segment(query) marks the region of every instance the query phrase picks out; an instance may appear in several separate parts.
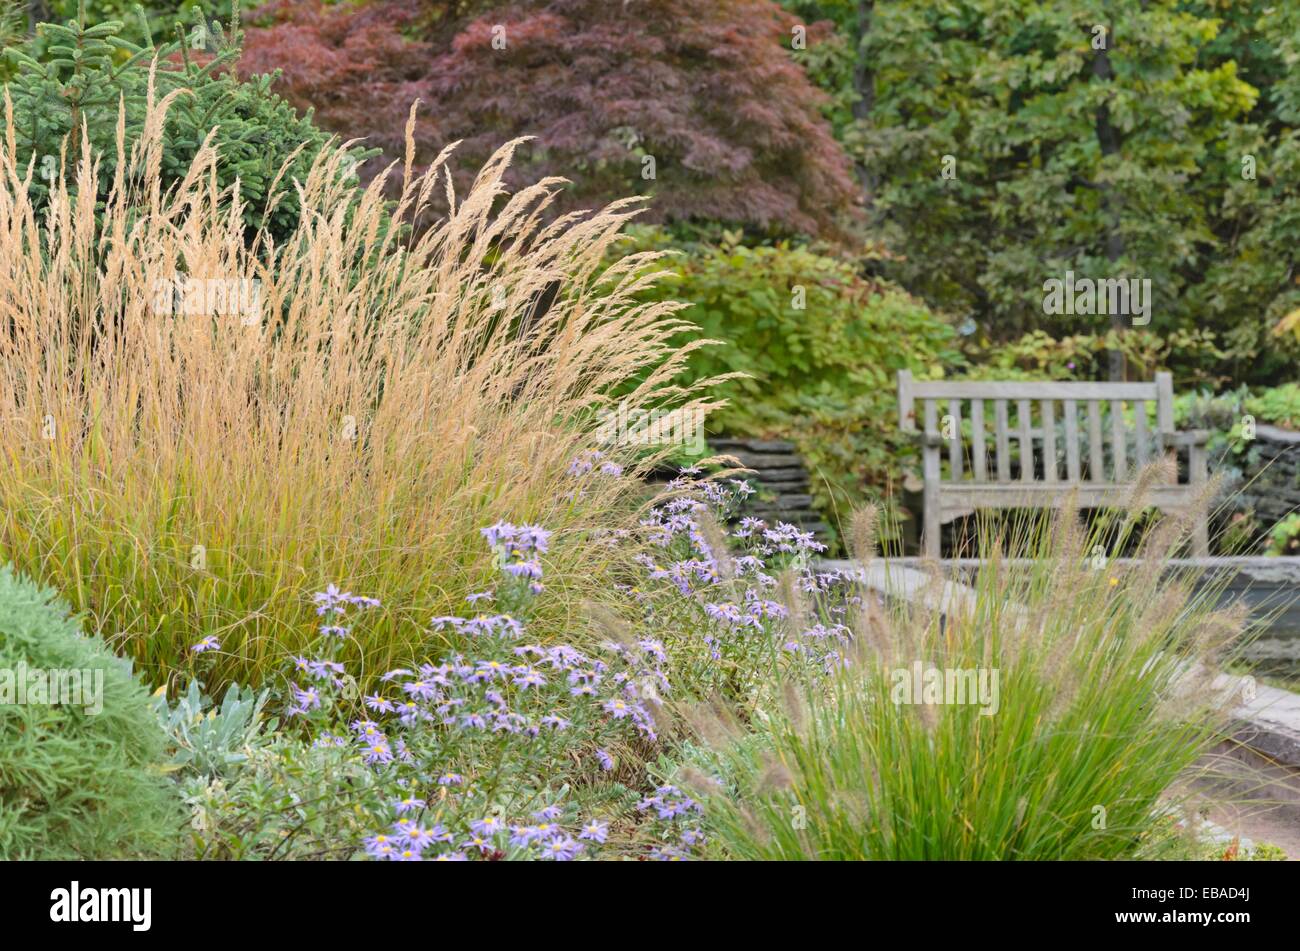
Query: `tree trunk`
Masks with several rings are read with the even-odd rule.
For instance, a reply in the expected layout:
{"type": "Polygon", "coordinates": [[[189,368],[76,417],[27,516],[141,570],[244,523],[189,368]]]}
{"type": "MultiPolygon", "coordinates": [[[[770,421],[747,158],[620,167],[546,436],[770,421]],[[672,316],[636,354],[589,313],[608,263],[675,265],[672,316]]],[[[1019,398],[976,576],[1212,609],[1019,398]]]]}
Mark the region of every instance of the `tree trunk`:
{"type": "MultiPolygon", "coordinates": [[[[1113,267],[1124,254],[1124,241],[1119,229],[1118,213],[1112,185],[1101,183],[1100,188],[1103,212],[1107,230],[1104,243],[1107,260],[1113,267]]],[[[1110,121],[1108,105],[1103,102],[1097,112],[1095,127],[1102,159],[1120,153],[1120,134],[1110,121]]],[[[1109,55],[1109,49],[1114,38],[1108,31],[1105,38],[1105,48],[1093,51],[1092,74],[1097,81],[1109,83],[1113,76],[1109,55]]],[[[1111,381],[1122,381],[1127,377],[1124,353],[1117,349],[1109,349],[1107,353],[1108,376],[1111,381]]],[[[1126,330],[1124,315],[1111,313],[1110,318],[1111,327],[1118,336],[1126,330]]],[[[1119,276],[1111,272],[1107,277],[1114,278],[1119,276]]]]}
{"type": "Polygon", "coordinates": [[[45,22],[50,20],[50,12],[45,0],[28,0],[26,5],[28,16],[28,33],[31,37],[35,35],[36,25],[41,22],[45,22]]]}
{"type": "MultiPolygon", "coordinates": [[[[854,119],[865,125],[869,121],[876,97],[874,72],[864,56],[862,47],[871,30],[871,23],[874,11],[874,0],[858,0],[856,8],[856,23],[854,38],[856,44],[853,75],[853,88],[858,97],[851,108],[854,119]]],[[[878,183],[878,176],[859,158],[855,163],[857,175],[864,191],[866,208],[870,214],[874,203],[874,196],[878,183]]]]}

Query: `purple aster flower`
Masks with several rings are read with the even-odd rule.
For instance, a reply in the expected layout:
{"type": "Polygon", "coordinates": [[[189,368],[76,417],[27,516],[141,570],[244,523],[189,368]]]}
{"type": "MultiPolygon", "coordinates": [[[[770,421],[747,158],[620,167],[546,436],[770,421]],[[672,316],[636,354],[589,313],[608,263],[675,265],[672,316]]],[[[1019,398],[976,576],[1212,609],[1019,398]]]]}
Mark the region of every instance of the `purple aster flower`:
{"type": "Polygon", "coordinates": [[[520,548],[544,554],[549,551],[549,541],[553,532],[536,525],[526,525],[519,528],[516,541],[520,548]]]}
{"type": "Polygon", "coordinates": [[[585,846],[566,835],[551,837],[541,844],[541,851],[544,858],[559,861],[571,861],[585,846]]]}
{"type": "Polygon", "coordinates": [[[397,841],[395,837],[381,833],[365,839],[363,843],[366,853],[377,858],[385,857],[396,849],[397,841]]]}
{"type": "Polygon", "coordinates": [[[546,682],[545,678],[535,670],[531,668],[523,668],[512,681],[516,685],[526,690],[527,688],[544,686],[546,682]]]}
{"type": "Polygon", "coordinates": [[[613,758],[603,749],[596,749],[595,754],[602,770],[607,771],[613,770],[615,764],[613,758]]]}
{"type": "Polygon", "coordinates": [[[313,709],[319,709],[321,705],[321,698],[318,690],[314,687],[302,688],[295,684],[290,686],[294,701],[291,712],[299,714],[304,714],[313,709]]]}
{"type": "Polygon", "coordinates": [[[509,841],[512,846],[521,846],[526,845],[538,838],[540,834],[535,826],[517,825],[512,827],[509,841]]]}
{"type": "Polygon", "coordinates": [[[406,727],[410,727],[420,722],[431,718],[429,714],[414,701],[408,700],[395,704],[395,710],[399,716],[399,722],[406,727]]]}
{"type": "Polygon", "coordinates": [[[557,820],[562,814],[562,808],[552,805],[543,808],[532,813],[533,817],[540,820],[557,820]]]}
{"type": "Polygon", "coordinates": [[[342,664],[326,660],[309,660],[307,664],[307,674],[312,678],[336,683],[340,682],[338,676],[345,672],[342,664]]]}
{"type": "Polygon", "coordinates": [[[422,700],[430,700],[435,698],[438,692],[436,685],[426,680],[421,679],[405,683],[401,689],[412,696],[422,700]]]}
{"type": "Polygon", "coordinates": [[[358,738],[364,742],[367,742],[384,739],[384,734],[377,724],[372,721],[366,720],[356,720],[351,723],[350,727],[354,732],[358,734],[358,738]]]}
{"type": "Polygon", "coordinates": [[[193,653],[198,654],[211,650],[220,650],[220,645],[216,636],[208,636],[190,647],[193,653]]]}
{"type": "Polygon", "coordinates": [[[664,647],[661,641],[650,638],[643,638],[637,642],[644,653],[661,661],[666,661],[667,659],[664,647]]]}
{"type": "Polygon", "coordinates": [[[346,600],[347,596],[334,584],[329,584],[324,592],[320,592],[313,595],[313,600],[317,605],[318,614],[323,614],[337,608],[341,610],[341,606],[346,600]]]}
{"type": "Polygon", "coordinates": [[[608,824],[596,820],[592,820],[583,826],[582,830],[579,834],[579,838],[594,841],[600,844],[605,843],[608,833],[608,824]]]}
{"type": "Polygon", "coordinates": [[[499,677],[503,678],[509,675],[511,671],[511,666],[496,660],[478,661],[473,678],[484,681],[489,681],[499,677]]]}
{"type": "Polygon", "coordinates": [[[480,529],[481,534],[490,547],[496,547],[513,539],[518,530],[515,526],[499,520],[496,524],[480,529]]]}
{"type": "Polygon", "coordinates": [[[512,561],[502,566],[506,572],[516,577],[532,579],[540,579],[543,575],[543,569],[539,561],[533,560],[512,561]]]}
{"type": "Polygon", "coordinates": [[[493,816],[478,820],[475,820],[470,823],[471,830],[480,835],[485,836],[492,836],[506,828],[504,824],[498,817],[493,816]]]}
{"type": "Polygon", "coordinates": [[[403,798],[394,802],[394,808],[398,815],[417,809],[422,808],[426,805],[425,801],[409,794],[403,798]]]}
{"type": "Polygon", "coordinates": [[[657,861],[683,861],[688,857],[682,850],[672,846],[665,845],[651,850],[650,854],[651,858],[657,861]]]}
{"type": "MultiPolygon", "coordinates": [[[[438,835],[434,830],[427,829],[417,825],[408,828],[405,833],[407,843],[414,848],[421,849],[434,842],[438,835]]],[[[441,825],[434,828],[441,830],[441,825]]]]}

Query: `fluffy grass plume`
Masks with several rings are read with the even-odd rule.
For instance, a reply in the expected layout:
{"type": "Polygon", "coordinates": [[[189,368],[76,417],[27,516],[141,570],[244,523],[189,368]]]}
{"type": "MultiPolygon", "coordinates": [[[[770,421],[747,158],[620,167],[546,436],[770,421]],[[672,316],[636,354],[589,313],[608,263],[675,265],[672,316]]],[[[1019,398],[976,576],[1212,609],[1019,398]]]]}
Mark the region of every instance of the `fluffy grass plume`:
{"type": "Polygon", "coordinates": [[[631,479],[610,478],[577,485],[566,471],[575,454],[593,444],[599,413],[619,386],[627,405],[706,406],[702,384],[682,389],[671,383],[695,342],[681,349],[676,304],[638,304],[635,295],[647,283],[645,255],[601,266],[636,204],[620,201],[595,214],[547,218],[562,181],[548,179],[510,195],[501,183],[514,143],[494,155],[467,194],[456,195],[447,172],[450,147],[420,176],[411,176],[410,136],[399,202],[386,207],[382,192],[394,166],[361,193],[349,186],[344,152],[323,153],[305,181],[280,181],[279,190],[298,189],[305,214],[286,242],[244,229],[239,192],[214,185],[219,155],[205,146],[180,186],[164,192],[159,183],[164,115],[181,91],[155,102],[140,141],[117,140],[118,168],[107,203],[96,213],[98,162],[89,152],[55,179],[48,217],[34,214],[26,186],[37,169],[16,167],[11,108],[0,159],[0,556],[63,593],[112,644],[158,675],[184,667],[189,645],[209,634],[221,641],[213,680],[258,680],[314,635],[309,594],[333,580],[409,611],[390,614],[349,649],[368,677],[428,645],[427,619],[460,608],[464,595],[491,575],[479,529],[500,519],[542,523],[556,532],[539,632],[570,625],[569,607],[601,587],[601,562],[582,537],[626,498],[631,479]]]}

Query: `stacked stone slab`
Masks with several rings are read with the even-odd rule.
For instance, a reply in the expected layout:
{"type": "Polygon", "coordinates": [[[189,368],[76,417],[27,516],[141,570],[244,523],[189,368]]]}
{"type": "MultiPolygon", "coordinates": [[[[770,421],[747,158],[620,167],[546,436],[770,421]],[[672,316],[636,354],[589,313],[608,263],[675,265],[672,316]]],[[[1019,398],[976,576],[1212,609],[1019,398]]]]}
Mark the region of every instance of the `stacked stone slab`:
{"type": "Polygon", "coordinates": [[[1258,425],[1256,432],[1257,463],[1243,472],[1242,503],[1252,508],[1260,522],[1268,527],[1293,512],[1300,510],[1300,432],[1295,432],[1268,425],[1258,425]]]}
{"type": "Polygon", "coordinates": [[[806,531],[813,531],[823,541],[830,530],[814,508],[810,488],[810,476],[793,443],[784,441],[753,439],[717,439],[708,441],[710,449],[716,454],[733,456],[743,466],[754,471],[742,475],[757,491],[749,499],[741,514],[760,518],[771,524],[780,521],[791,523],[806,531]]]}

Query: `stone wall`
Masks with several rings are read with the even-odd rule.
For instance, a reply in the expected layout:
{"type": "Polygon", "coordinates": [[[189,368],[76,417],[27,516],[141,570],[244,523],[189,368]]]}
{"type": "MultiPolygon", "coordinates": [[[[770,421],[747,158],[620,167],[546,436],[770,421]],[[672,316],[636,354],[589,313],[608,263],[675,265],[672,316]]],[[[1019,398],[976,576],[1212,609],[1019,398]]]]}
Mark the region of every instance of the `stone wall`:
{"type": "Polygon", "coordinates": [[[1258,425],[1252,464],[1243,469],[1243,484],[1240,490],[1242,507],[1251,507],[1262,526],[1269,527],[1292,512],[1300,510],[1300,433],[1290,431],[1267,425],[1258,425]]]}
{"type": "Polygon", "coordinates": [[[756,489],[756,494],[750,497],[741,513],[763,519],[771,525],[778,521],[790,522],[805,531],[812,531],[824,542],[829,528],[815,510],[810,492],[810,476],[793,443],[783,441],[750,439],[709,439],[708,444],[713,453],[735,457],[742,465],[755,471],[741,475],[756,489]]]}

